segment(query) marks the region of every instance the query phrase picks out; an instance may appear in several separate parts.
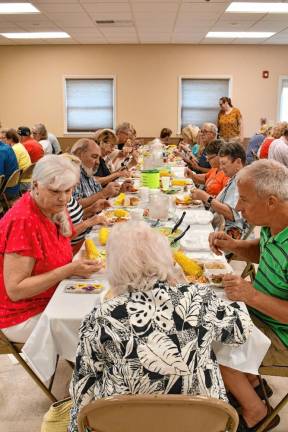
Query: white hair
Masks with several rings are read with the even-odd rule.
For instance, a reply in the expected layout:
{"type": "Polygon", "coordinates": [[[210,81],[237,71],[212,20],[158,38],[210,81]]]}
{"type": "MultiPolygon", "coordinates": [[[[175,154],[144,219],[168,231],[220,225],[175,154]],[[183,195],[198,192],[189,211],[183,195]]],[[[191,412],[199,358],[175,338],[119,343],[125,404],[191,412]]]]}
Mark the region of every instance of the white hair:
{"type": "MultiPolygon", "coordinates": [[[[63,191],[74,187],[79,180],[80,172],[79,165],[74,162],[63,155],[46,155],[37,162],[34,168],[32,176],[32,183],[36,182],[45,187],[51,186],[56,190],[63,191]]],[[[70,237],[72,233],[70,222],[66,211],[53,215],[53,221],[59,225],[61,234],[66,237],[70,237]]],[[[35,195],[33,189],[31,193],[35,200],[35,195]]]]}
{"type": "Polygon", "coordinates": [[[172,254],[167,238],[158,231],[151,228],[146,222],[138,221],[130,221],[125,223],[116,224],[111,231],[107,245],[107,257],[108,279],[113,291],[116,295],[120,295],[126,292],[145,291],[152,289],[157,280],[164,281],[168,281],[172,280],[175,273],[172,254]]]}
{"type": "Polygon", "coordinates": [[[79,180],[80,172],[79,166],[78,166],[66,157],[62,155],[46,155],[37,162],[34,168],[32,176],[32,182],[38,181],[37,182],[44,186],[51,186],[56,189],[61,190],[65,190],[75,186],[79,180]]]}
{"type": "Polygon", "coordinates": [[[207,128],[217,136],[218,129],[216,125],[214,123],[206,122],[204,124],[203,122],[202,128],[206,127],[207,128]]]}
{"type": "Polygon", "coordinates": [[[282,164],[276,161],[263,159],[263,160],[256,161],[240,170],[235,178],[237,182],[244,180],[251,179],[254,184],[257,195],[262,198],[273,195],[284,201],[288,200],[288,168],[282,164]]]}

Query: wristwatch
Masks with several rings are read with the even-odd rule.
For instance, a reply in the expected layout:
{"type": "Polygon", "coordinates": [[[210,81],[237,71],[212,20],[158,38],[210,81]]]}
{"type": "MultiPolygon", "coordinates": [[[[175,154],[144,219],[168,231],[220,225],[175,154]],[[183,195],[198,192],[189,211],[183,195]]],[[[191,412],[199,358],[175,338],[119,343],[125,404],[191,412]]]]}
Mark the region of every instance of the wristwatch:
{"type": "Polygon", "coordinates": [[[209,210],[210,209],[212,201],[214,198],[214,197],[210,195],[207,200],[206,203],[206,208],[207,206],[209,210]]]}

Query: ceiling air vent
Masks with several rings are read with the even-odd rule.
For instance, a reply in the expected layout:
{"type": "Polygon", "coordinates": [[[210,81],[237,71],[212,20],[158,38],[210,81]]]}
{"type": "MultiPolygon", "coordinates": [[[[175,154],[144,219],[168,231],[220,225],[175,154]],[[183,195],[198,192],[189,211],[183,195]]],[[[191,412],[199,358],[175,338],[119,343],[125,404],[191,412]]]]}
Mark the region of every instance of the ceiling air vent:
{"type": "Polygon", "coordinates": [[[114,27],[112,28],[119,27],[131,27],[133,26],[133,22],[129,20],[96,20],[96,24],[100,27],[114,27]]]}

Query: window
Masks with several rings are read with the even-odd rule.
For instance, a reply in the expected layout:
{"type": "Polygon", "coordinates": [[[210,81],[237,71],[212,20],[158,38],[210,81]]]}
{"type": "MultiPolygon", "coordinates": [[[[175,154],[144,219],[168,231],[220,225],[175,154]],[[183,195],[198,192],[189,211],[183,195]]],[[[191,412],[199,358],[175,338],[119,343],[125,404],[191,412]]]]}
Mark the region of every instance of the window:
{"type": "Polygon", "coordinates": [[[180,95],[179,118],[180,130],[188,124],[196,125],[200,127],[203,122],[211,122],[217,124],[217,120],[219,109],[219,99],[223,96],[229,96],[230,79],[226,78],[217,78],[213,79],[203,78],[180,78],[180,95]]]}
{"type": "Polygon", "coordinates": [[[65,78],[66,114],[66,133],[72,133],[90,132],[102,128],[114,128],[114,78],[65,78]]]}
{"type": "Polygon", "coordinates": [[[280,77],[279,92],[279,120],[282,121],[288,121],[288,76],[284,77],[280,77]]]}

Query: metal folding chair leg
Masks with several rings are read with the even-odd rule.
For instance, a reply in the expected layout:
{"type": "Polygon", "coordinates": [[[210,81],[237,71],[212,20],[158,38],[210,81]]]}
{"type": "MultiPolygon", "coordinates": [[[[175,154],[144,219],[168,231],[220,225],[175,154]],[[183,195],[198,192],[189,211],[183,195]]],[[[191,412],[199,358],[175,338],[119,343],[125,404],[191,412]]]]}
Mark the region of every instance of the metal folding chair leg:
{"type": "Polygon", "coordinates": [[[267,418],[263,424],[257,429],[257,432],[264,432],[266,427],[269,425],[269,424],[275,417],[283,408],[288,402],[288,392],[271,412],[267,417],[267,418]]]}
{"type": "MultiPolygon", "coordinates": [[[[32,370],[23,359],[19,353],[15,350],[14,349],[12,353],[14,356],[23,367],[28,373],[34,381],[42,390],[46,395],[52,402],[56,402],[57,398],[50,392],[51,388],[50,388],[48,389],[44,384],[32,370]]],[[[53,382],[52,381],[51,387],[52,387],[53,382]]]]}

